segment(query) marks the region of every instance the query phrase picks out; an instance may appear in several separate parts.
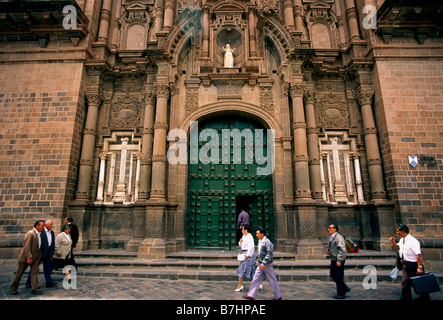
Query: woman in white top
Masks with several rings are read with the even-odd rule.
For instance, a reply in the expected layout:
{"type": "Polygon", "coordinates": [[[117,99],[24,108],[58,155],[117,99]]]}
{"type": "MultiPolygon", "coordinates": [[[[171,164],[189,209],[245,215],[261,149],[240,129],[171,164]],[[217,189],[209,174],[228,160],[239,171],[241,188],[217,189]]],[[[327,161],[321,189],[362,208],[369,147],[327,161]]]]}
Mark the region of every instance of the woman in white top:
{"type": "Polygon", "coordinates": [[[256,267],[256,259],[254,249],[255,243],[254,245],[254,240],[252,236],[249,232],[250,226],[248,225],[243,225],[241,230],[243,235],[239,242],[239,246],[240,246],[242,250],[242,254],[244,255],[244,260],[240,264],[235,275],[239,277],[239,281],[237,289],[234,290],[238,292],[243,290],[242,282],[244,278],[252,279],[255,273],[256,267]]]}
{"type": "MultiPolygon", "coordinates": [[[[55,252],[53,258],[53,269],[62,268],[68,265],[73,265],[77,270],[77,266],[73,257],[72,256],[72,240],[70,234],[69,235],[70,229],[70,225],[64,225],[61,232],[55,239],[55,252]]],[[[69,278],[69,269],[66,270],[66,274],[69,278]]]]}

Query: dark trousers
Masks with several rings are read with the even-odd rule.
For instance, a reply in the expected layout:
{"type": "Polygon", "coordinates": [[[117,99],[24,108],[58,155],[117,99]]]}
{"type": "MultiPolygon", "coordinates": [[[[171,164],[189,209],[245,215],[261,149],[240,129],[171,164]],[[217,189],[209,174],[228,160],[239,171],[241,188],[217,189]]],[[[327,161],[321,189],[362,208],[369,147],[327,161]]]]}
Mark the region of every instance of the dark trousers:
{"type": "MultiPolygon", "coordinates": [[[[51,275],[52,267],[52,258],[49,254],[47,257],[43,258],[42,257],[40,262],[43,264],[43,268],[45,280],[46,284],[53,282],[51,275]]],[[[31,283],[31,274],[28,275],[27,284],[30,285],[31,283]]]]}
{"type": "MultiPolygon", "coordinates": [[[[403,264],[403,271],[401,287],[402,299],[405,300],[410,300],[412,299],[412,295],[411,291],[412,287],[412,282],[410,278],[418,275],[417,273],[418,263],[416,262],[412,262],[404,261],[403,264]]],[[[420,296],[420,299],[429,300],[430,298],[429,294],[425,294],[425,295],[420,296]]],[[[423,270],[423,275],[424,273],[424,268],[423,270]]]]}
{"type": "Polygon", "coordinates": [[[341,266],[337,266],[337,261],[335,261],[331,260],[330,273],[331,278],[333,279],[336,284],[337,291],[337,295],[341,296],[345,296],[347,287],[344,281],[344,267],[345,261],[341,262],[341,266]]]}

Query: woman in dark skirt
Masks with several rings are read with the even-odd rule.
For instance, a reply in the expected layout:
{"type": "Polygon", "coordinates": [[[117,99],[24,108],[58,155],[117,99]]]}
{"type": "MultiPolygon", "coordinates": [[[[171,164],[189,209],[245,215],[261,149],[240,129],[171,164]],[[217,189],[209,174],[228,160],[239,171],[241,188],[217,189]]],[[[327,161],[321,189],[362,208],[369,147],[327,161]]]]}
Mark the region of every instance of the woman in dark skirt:
{"type": "Polygon", "coordinates": [[[249,233],[250,227],[249,225],[243,225],[241,230],[243,235],[239,242],[239,246],[241,247],[242,251],[242,255],[244,255],[244,259],[241,261],[236,273],[239,278],[239,281],[237,289],[235,289],[236,292],[243,291],[243,286],[242,284],[243,278],[252,279],[255,273],[256,267],[256,257],[254,251],[254,240],[251,234],[249,233]]]}
{"type": "MultiPolygon", "coordinates": [[[[70,234],[70,225],[64,225],[61,232],[55,239],[55,251],[52,262],[52,268],[54,269],[63,268],[68,265],[72,265],[77,269],[76,263],[72,255],[72,240],[70,234]]],[[[70,277],[69,276],[69,270],[66,270],[66,276],[70,277]]]]}

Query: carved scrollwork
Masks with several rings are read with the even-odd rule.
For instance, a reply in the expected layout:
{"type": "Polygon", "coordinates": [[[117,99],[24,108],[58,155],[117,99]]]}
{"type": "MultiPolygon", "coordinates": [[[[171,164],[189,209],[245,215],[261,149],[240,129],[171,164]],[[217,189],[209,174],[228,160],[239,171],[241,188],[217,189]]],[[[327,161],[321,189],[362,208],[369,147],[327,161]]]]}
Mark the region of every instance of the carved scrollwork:
{"type": "Polygon", "coordinates": [[[123,95],[115,95],[112,101],[111,115],[110,124],[111,128],[134,128],[139,124],[140,120],[140,99],[134,94],[127,93],[123,95]]]}
{"type": "Polygon", "coordinates": [[[331,93],[327,93],[320,98],[318,102],[318,116],[319,124],[325,127],[330,128],[342,128],[350,126],[350,121],[348,107],[344,97],[331,93]]]}

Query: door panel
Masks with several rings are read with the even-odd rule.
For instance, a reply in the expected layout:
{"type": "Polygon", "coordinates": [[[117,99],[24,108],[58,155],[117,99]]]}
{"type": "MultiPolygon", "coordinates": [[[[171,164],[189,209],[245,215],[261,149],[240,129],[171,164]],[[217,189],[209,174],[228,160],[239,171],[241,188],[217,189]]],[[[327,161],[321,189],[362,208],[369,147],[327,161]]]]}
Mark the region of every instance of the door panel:
{"type": "MultiPolygon", "coordinates": [[[[244,118],[230,116],[227,120],[218,119],[199,122],[199,131],[208,128],[216,129],[219,135],[219,150],[220,160],[219,164],[188,164],[188,205],[186,227],[187,237],[187,246],[197,248],[210,248],[233,249],[237,246],[236,235],[236,223],[240,208],[240,202],[250,214],[252,228],[263,226],[267,229],[269,238],[273,239],[274,227],[274,221],[272,195],[272,175],[266,176],[260,176],[256,174],[258,165],[252,155],[253,163],[249,164],[245,163],[245,152],[251,152],[251,146],[246,146],[243,138],[241,145],[241,164],[234,164],[234,139],[223,139],[223,129],[237,129],[241,131],[246,128],[251,128],[253,133],[255,128],[264,129],[261,125],[244,118]],[[222,162],[222,156],[224,152],[228,152],[230,160],[227,164],[222,162]],[[229,151],[225,150],[227,144],[231,145],[229,151]]],[[[199,149],[207,143],[207,141],[199,141],[199,149]]]]}

